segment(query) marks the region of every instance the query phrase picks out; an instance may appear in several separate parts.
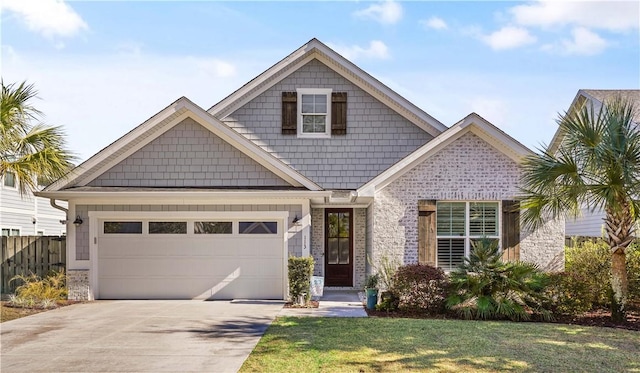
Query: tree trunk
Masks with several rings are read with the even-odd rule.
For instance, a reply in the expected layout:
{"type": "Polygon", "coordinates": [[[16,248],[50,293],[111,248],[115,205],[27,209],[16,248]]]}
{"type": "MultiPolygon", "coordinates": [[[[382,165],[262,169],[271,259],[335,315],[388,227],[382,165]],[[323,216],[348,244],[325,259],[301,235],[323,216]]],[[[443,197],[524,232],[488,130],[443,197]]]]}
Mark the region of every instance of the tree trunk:
{"type": "Polygon", "coordinates": [[[623,201],[621,211],[614,212],[607,208],[605,220],[605,230],[612,257],[611,270],[612,301],[611,306],[612,320],[618,322],[626,320],[626,313],[628,290],[628,283],[626,267],[626,248],[634,240],[634,234],[635,222],[630,211],[628,202],[623,201]]]}
{"type": "Polygon", "coordinates": [[[618,250],[612,254],[611,278],[611,282],[613,293],[611,308],[612,316],[612,320],[618,322],[626,321],[626,312],[628,292],[628,281],[626,267],[626,256],[624,250],[618,250]]]}

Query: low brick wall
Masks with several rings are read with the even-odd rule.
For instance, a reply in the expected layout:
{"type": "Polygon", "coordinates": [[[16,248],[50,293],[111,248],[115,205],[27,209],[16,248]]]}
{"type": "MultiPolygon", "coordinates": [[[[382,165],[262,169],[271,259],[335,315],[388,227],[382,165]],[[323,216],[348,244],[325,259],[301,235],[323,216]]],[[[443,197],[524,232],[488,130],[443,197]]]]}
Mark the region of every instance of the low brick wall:
{"type": "Polygon", "coordinates": [[[67,276],[68,298],[69,300],[84,301],[89,300],[89,294],[90,290],[89,277],[90,271],[85,269],[83,270],[67,270],[67,276]]]}

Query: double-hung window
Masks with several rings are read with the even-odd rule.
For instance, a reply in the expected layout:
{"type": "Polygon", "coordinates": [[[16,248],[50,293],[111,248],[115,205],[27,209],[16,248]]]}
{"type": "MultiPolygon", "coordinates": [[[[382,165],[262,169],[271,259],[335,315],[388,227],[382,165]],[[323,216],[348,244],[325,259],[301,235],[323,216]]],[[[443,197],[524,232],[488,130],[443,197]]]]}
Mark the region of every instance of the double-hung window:
{"type": "Polygon", "coordinates": [[[4,174],[3,183],[3,185],[6,187],[12,188],[16,188],[16,180],[15,173],[9,171],[4,174]]]}
{"type": "Polygon", "coordinates": [[[331,133],[331,99],[332,89],[319,89],[305,88],[297,90],[298,114],[298,130],[297,132],[299,137],[314,137],[323,138],[330,137],[331,133]]]}
{"type": "Polygon", "coordinates": [[[446,271],[453,270],[462,263],[464,257],[468,257],[473,247],[473,242],[483,238],[499,241],[500,237],[499,223],[499,202],[438,202],[436,210],[437,252],[437,266],[446,271]]]}

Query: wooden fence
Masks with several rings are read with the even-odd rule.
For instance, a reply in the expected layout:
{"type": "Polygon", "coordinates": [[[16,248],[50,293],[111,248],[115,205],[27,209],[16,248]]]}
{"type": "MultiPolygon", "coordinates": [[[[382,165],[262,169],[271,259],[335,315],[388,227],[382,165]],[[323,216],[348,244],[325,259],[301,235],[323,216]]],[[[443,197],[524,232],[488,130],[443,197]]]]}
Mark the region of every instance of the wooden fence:
{"type": "Polygon", "coordinates": [[[51,271],[57,271],[64,270],[66,266],[66,237],[62,236],[3,236],[1,239],[1,255],[2,263],[0,268],[1,270],[0,293],[4,294],[13,293],[18,285],[15,281],[10,281],[15,275],[28,275],[33,273],[39,276],[45,276],[51,271]]]}

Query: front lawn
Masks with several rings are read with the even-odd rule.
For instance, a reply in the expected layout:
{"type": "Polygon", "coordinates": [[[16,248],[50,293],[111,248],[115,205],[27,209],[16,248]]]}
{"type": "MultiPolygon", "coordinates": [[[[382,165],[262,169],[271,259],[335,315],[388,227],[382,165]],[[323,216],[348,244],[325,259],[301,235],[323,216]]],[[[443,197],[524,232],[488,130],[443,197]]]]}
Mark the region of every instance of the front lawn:
{"type": "Polygon", "coordinates": [[[465,371],[484,372],[507,371],[556,372],[591,372],[640,371],[640,333],[632,331],[558,324],[536,323],[491,322],[452,320],[371,318],[350,319],[346,318],[287,318],[276,319],[242,367],[241,372],[392,372],[405,371],[454,372],[465,371]]]}

